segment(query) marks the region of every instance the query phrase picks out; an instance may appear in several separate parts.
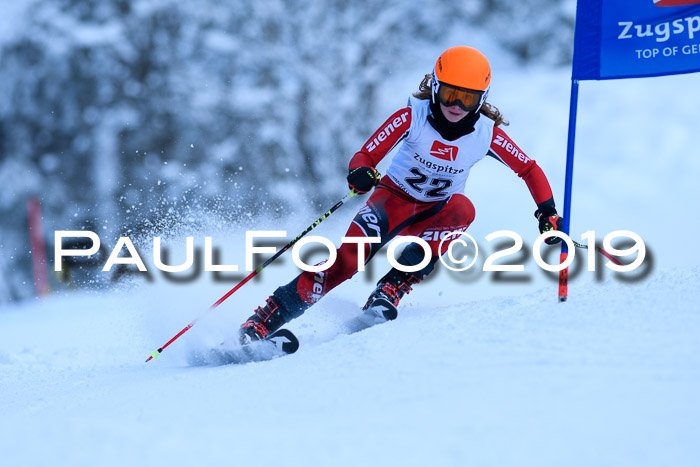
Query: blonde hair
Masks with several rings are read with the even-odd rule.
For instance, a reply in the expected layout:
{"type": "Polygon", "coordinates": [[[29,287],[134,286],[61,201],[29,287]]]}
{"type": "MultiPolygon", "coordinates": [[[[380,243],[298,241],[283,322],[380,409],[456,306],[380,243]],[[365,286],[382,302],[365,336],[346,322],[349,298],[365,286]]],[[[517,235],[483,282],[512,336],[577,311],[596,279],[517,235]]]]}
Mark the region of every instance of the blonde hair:
{"type": "MultiPolygon", "coordinates": [[[[479,111],[481,114],[494,121],[495,126],[508,126],[509,122],[505,120],[499,109],[495,106],[485,101],[479,111]]],[[[431,99],[432,95],[432,88],[431,84],[432,78],[432,74],[426,74],[420,84],[417,92],[413,93],[414,97],[422,100],[431,99]]]]}

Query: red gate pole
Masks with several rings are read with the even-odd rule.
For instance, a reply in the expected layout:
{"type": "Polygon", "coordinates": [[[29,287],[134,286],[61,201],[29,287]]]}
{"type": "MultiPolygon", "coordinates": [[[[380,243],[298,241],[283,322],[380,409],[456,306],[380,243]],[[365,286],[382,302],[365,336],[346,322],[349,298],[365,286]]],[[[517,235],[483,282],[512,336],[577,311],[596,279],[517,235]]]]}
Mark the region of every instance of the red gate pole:
{"type": "Polygon", "coordinates": [[[49,294],[48,266],[42,223],[41,206],[39,200],[35,197],[30,197],[27,201],[28,223],[29,234],[35,285],[37,298],[49,294]]]}

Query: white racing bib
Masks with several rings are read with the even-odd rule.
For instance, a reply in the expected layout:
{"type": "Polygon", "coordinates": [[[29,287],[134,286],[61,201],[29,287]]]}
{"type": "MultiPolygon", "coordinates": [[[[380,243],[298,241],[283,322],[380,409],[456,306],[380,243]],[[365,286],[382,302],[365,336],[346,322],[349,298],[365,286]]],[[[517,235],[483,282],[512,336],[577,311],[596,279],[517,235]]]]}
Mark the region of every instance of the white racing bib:
{"type": "Polygon", "coordinates": [[[419,201],[431,202],[443,200],[456,193],[464,193],[466,183],[471,167],[486,156],[492,140],[494,121],[482,116],[476,123],[474,131],[453,141],[444,140],[426,119],[429,114],[429,100],[422,100],[411,97],[409,101],[412,113],[411,124],[408,134],[387,170],[387,174],[398,187],[419,201]]]}

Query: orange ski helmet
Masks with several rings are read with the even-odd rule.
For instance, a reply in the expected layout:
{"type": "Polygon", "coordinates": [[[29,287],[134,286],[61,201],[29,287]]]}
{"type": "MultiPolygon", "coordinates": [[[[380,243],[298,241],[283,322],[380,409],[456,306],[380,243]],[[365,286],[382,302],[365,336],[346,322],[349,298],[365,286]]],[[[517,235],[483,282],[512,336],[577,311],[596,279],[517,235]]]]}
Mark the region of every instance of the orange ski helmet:
{"type": "Polygon", "coordinates": [[[460,105],[458,106],[467,111],[478,111],[485,101],[488,93],[491,77],[490,65],[486,57],[476,49],[468,46],[458,46],[446,50],[438,58],[432,76],[432,86],[433,102],[437,100],[446,106],[460,105]]]}

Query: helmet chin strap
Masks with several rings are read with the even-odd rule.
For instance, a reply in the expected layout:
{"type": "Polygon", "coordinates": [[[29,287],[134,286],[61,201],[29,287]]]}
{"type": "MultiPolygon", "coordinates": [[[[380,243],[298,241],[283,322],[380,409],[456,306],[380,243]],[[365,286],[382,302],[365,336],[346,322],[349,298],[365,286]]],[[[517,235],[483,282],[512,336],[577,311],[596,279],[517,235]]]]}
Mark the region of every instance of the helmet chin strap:
{"type": "Polygon", "coordinates": [[[431,88],[431,100],[432,104],[436,104],[436,98],[439,87],[439,82],[436,77],[435,71],[434,68],[432,73],[431,88]]]}
{"type": "Polygon", "coordinates": [[[482,96],[481,101],[478,108],[475,110],[478,112],[486,101],[490,88],[490,86],[488,86],[484,92],[484,93],[482,96]]]}

